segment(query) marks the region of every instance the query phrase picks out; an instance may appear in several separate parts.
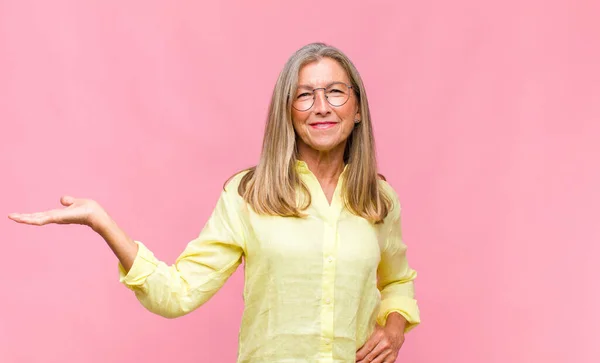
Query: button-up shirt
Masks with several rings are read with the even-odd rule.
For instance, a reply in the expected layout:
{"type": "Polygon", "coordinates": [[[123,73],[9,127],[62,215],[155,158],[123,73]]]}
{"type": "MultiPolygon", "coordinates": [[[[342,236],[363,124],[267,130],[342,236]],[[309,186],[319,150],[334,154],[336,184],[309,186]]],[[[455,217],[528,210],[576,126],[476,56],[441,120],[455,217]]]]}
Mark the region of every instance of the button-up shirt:
{"type": "Polygon", "coordinates": [[[401,238],[400,205],[396,194],[387,182],[380,180],[381,189],[393,199],[393,206],[383,223],[375,224],[353,214],[344,206],[341,175],[330,204],[317,179],[304,162],[298,161],[297,171],[310,192],[312,201],[304,217],[286,217],[259,215],[250,208],[238,193],[238,187],[243,173],[235,175],[221,194],[211,215],[198,237],[191,241],[173,265],[168,265],[156,258],[142,242],[136,241],[139,247],[131,269],[127,272],[119,265],[121,281],[134,292],[141,304],[154,313],[171,318],[190,313],[213,296],[243,261],[245,270],[244,309],[239,336],[238,363],[341,362],[355,362],[356,351],[367,341],[377,323],[383,326],[390,312],[398,312],[407,319],[406,332],[421,322],[412,284],[417,274],[407,263],[406,246],[401,238]]]}

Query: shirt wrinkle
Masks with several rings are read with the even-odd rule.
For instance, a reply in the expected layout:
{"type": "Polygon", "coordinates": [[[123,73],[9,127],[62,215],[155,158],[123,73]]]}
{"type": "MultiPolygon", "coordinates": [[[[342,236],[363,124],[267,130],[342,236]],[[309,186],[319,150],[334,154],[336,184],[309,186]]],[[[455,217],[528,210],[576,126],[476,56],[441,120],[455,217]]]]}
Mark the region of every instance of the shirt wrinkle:
{"type": "Polygon", "coordinates": [[[351,213],[345,208],[342,198],[342,172],[330,204],[317,180],[304,161],[297,161],[297,170],[312,199],[307,218],[291,218],[256,215],[236,192],[243,173],[234,176],[221,195],[209,219],[197,237],[189,242],[175,263],[170,266],[157,259],[141,241],[137,241],[138,253],[128,273],[119,263],[120,281],[134,292],[141,304],[151,312],[170,318],[185,315],[202,305],[218,291],[244,260],[244,309],[239,334],[238,363],[333,362],[354,362],[356,352],[367,340],[377,324],[384,325],[389,313],[396,312],[407,318],[406,333],[420,323],[420,314],[414,294],[414,280],[418,274],[407,264],[406,246],[401,238],[400,206],[396,193],[387,182],[380,180],[380,188],[391,197],[394,205],[383,223],[375,225],[351,213]]]}

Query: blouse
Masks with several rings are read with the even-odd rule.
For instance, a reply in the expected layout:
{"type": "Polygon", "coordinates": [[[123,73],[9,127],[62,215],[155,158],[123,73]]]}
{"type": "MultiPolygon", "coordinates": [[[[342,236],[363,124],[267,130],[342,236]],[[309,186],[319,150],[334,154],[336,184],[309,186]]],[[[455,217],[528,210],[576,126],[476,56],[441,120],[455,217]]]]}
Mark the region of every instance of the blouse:
{"type": "Polygon", "coordinates": [[[133,292],[142,305],[150,311],[168,318],[175,318],[189,313],[210,299],[244,261],[244,309],[238,337],[238,363],[355,362],[356,351],[367,341],[377,324],[384,325],[390,312],[397,312],[407,319],[405,333],[420,323],[419,310],[414,295],[414,280],[418,274],[407,264],[406,247],[402,239],[399,202],[396,193],[387,182],[380,180],[381,188],[393,199],[393,207],[382,223],[374,224],[350,212],[344,207],[342,178],[345,168],[329,203],[317,179],[304,161],[298,161],[296,167],[312,198],[305,217],[286,217],[259,215],[252,210],[238,193],[238,186],[244,173],[237,174],[224,188],[211,215],[198,236],[189,243],[173,265],[162,262],[140,241],[135,241],[140,248],[128,273],[119,263],[120,281],[133,292]]]}

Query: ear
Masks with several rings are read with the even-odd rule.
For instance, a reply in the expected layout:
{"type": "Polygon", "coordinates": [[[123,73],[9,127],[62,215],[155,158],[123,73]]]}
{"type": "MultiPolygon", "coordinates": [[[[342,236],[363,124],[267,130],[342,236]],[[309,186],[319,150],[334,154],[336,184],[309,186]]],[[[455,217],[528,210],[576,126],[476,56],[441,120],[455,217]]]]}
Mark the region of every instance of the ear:
{"type": "Polygon", "coordinates": [[[354,118],[356,124],[360,123],[362,121],[361,118],[359,107],[357,107],[357,111],[354,118]]]}

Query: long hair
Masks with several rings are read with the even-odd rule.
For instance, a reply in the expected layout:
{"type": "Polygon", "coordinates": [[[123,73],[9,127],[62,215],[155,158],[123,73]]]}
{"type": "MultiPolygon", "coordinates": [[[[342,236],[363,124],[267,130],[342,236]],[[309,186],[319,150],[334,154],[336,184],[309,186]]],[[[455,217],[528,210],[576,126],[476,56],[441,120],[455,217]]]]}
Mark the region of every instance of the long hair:
{"type": "Polygon", "coordinates": [[[326,58],[336,60],[348,74],[360,107],[361,122],[356,125],[347,141],[344,157],[347,169],[342,180],[344,205],[353,213],[373,223],[380,223],[387,215],[392,205],[391,196],[386,195],[379,186],[376,160],[375,145],[369,108],[365,89],[360,75],[348,57],[336,48],[322,43],[313,43],[305,46],[295,52],[286,63],[279,75],[271,98],[259,162],[242,177],[238,189],[240,195],[258,214],[298,217],[304,216],[303,212],[311,203],[310,193],[295,169],[298,159],[296,144],[296,136],[292,121],[292,109],[290,95],[295,94],[300,70],[304,65],[326,58]],[[304,198],[298,198],[298,190],[303,194],[304,198]]]}

